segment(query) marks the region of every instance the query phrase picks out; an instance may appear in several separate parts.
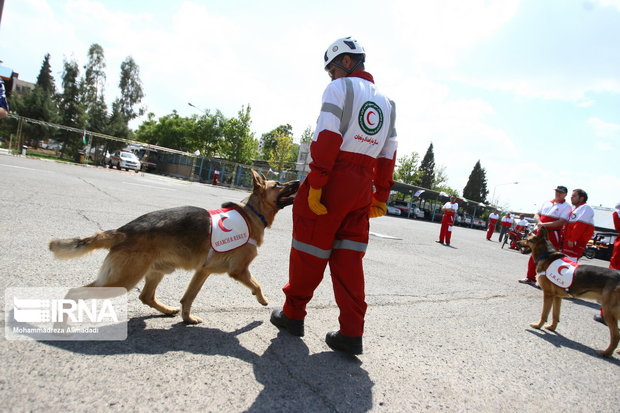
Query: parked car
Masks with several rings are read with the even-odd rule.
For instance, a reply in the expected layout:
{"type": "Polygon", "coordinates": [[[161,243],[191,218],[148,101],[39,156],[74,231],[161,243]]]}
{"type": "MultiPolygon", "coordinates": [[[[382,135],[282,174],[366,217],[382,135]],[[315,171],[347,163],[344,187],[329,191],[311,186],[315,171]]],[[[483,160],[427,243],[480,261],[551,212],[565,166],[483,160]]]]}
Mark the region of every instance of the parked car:
{"type": "Polygon", "coordinates": [[[130,152],[122,151],[117,151],[109,157],[109,168],[116,167],[120,170],[125,169],[128,171],[131,169],[135,171],[136,173],[140,171],[142,165],[136,155],[130,152]]]}
{"type": "Polygon", "coordinates": [[[590,259],[595,258],[605,260],[610,260],[613,250],[614,246],[614,242],[616,238],[617,234],[609,232],[607,233],[599,232],[594,235],[593,239],[589,241],[584,252],[585,256],[590,259]]]}
{"type": "Polygon", "coordinates": [[[401,214],[401,210],[393,206],[389,205],[387,207],[387,214],[392,215],[400,216],[401,214]]]}
{"type": "Polygon", "coordinates": [[[416,205],[411,205],[410,209],[408,202],[402,201],[393,201],[388,207],[393,207],[400,210],[400,216],[408,217],[413,218],[424,218],[424,212],[419,209],[416,205]]]}
{"type": "Polygon", "coordinates": [[[158,153],[155,149],[141,148],[136,152],[135,152],[141,163],[141,170],[148,172],[155,172],[157,169],[157,165],[158,153]]]}

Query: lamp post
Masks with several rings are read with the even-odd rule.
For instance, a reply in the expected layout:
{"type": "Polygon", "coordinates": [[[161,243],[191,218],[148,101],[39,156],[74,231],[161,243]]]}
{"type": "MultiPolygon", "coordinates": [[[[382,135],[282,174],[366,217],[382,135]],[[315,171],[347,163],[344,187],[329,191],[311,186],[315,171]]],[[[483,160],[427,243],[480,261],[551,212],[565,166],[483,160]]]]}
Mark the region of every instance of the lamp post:
{"type": "Polygon", "coordinates": [[[492,204],[495,205],[495,193],[496,189],[498,186],[514,184],[519,184],[519,182],[517,181],[513,182],[511,182],[498,184],[494,186],[494,189],[492,197],[492,204]]]}
{"type": "Polygon", "coordinates": [[[199,107],[198,107],[192,103],[190,102],[188,102],[188,105],[206,114],[210,113],[209,112],[208,110],[203,109],[199,107]]]}

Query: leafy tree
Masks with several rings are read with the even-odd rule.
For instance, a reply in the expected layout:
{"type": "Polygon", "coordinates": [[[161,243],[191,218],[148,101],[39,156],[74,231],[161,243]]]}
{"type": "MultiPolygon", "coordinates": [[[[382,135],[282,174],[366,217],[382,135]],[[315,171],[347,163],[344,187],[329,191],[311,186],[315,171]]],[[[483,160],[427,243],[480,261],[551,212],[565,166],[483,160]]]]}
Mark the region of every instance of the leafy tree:
{"type": "Polygon", "coordinates": [[[85,69],[84,76],[80,83],[81,89],[82,100],[85,106],[87,117],[87,123],[86,128],[97,132],[106,132],[108,128],[108,119],[107,108],[104,98],[104,92],[106,76],[105,71],[106,66],[103,49],[101,46],[95,43],[90,46],[88,53],[88,60],[84,68],[85,69]]]}
{"type": "Polygon", "coordinates": [[[444,192],[450,195],[455,195],[453,196],[460,197],[459,193],[456,189],[452,188],[446,184],[448,178],[443,165],[436,170],[432,190],[439,192],[444,192]]]}
{"type": "Polygon", "coordinates": [[[257,142],[254,138],[254,134],[250,131],[251,121],[250,113],[251,109],[249,103],[247,107],[242,107],[235,118],[228,119],[224,124],[223,131],[222,153],[228,160],[239,163],[250,164],[254,158],[257,152],[257,142]]]}
{"type": "Polygon", "coordinates": [[[271,131],[267,133],[263,134],[260,140],[261,154],[262,159],[269,160],[272,152],[273,152],[277,144],[277,137],[282,135],[292,137],[292,127],[289,123],[285,125],[281,125],[271,131]]]}
{"type": "Polygon", "coordinates": [[[226,120],[221,111],[217,110],[213,115],[208,111],[199,117],[195,116],[187,119],[192,121],[186,124],[188,141],[191,152],[199,150],[202,155],[209,157],[221,155],[223,143],[223,131],[226,120]]]}
{"type": "Polygon", "coordinates": [[[141,81],[139,77],[139,68],[132,57],[128,56],[121,64],[121,74],[119,83],[119,87],[121,91],[121,96],[117,99],[118,105],[118,109],[120,112],[128,122],[144,114],[145,109],[141,107],[136,108],[136,106],[140,104],[144,95],[141,81]]]}
{"type": "Polygon", "coordinates": [[[420,174],[418,165],[419,159],[419,155],[417,152],[413,152],[409,155],[406,155],[398,159],[398,165],[395,171],[394,176],[395,180],[405,183],[409,184],[418,185],[420,181],[420,174]]]}
{"type": "Polygon", "coordinates": [[[482,168],[479,159],[474,166],[470,175],[467,183],[463,190],[463,195],[465,198],[473,200],[479,202],[487,203],[486,198],[489,192],[487,188],[486,172],[484,168],[482,168]]]}
{"type": "Polygon", "coordinates": [[[277,171],[282,171],[286,163],[290,162],[290,156],[293,144],[293,138],[289,135],[285,134],[282,130],[275,132],[274,139],[275,144],[272,149],[269,153],[269,159],[270,164],[273,164],[277,171]]]}
{"type": "Polygon", "coordinates": [[[306,128],[302,134],[301,139],[301,144],[309,144],[311,141],[314,134],[314,133],[310,127],[311,126],[306,127],[306,128]]]}
{"type": "MultiPolygon", "coordinates": [[[[63,125],[82,129],[85,125],[85,111],[83,106],[80,102],[80,93],[78,85],[79,67],[75,61],[65,61],[62,78],[62,82],[63,90],[59,97],[60,120],[63,125]]],[[[59,139],[64,143],[62,154],[67,153],[74,154],[83,142],[78,138],[74,132],[60,131],[59,139]]]]}
{"type": "Polygon", "coordinates": [[[431,143],[428,148],[426,153],[420,165],[419,172],[420,170],[420,184],[422,187],[432,189],[435,179],[435,163],[433,149],[433,144],[431,143]]]}

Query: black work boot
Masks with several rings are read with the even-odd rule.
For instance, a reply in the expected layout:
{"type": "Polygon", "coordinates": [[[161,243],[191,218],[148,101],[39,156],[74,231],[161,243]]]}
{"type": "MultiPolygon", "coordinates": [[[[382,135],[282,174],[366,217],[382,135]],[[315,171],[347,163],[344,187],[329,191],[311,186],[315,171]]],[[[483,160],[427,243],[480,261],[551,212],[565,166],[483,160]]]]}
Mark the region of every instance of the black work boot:
{"type": "Polygon", "coordinates": [[[300,337],[304,336],[304,320],[294,320],[289,318],[284,314],[282,310],[275,309],[273,310],[270,318],[270,322],[278,328],[282,328],[292,335],[300,337]]]}
{"type": "Polygon", "coordinates": [[[327,333],[325,341],[329,347],[333,350],[342,352],[353,355],[358,355],[363,353],[362,337],[348,337],[343,335],[338,331],[333,331],[328,333],[327,333]]]}

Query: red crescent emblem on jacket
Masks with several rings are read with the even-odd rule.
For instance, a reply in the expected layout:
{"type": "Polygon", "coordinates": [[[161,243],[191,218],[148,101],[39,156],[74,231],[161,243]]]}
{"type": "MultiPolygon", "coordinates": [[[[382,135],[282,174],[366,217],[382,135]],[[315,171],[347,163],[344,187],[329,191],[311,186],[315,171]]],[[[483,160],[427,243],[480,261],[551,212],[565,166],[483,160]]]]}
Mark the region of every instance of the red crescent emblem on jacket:
{"type": "Polygon", "coordinates": [[[366,120],[368,124],[372,126],[376,124],[374,123],[372,123],[370,119],[371,114],[375,114],[375,112],[371,111],[369,111],[366,116],[366,120]]]}
{"type": "Polygon", "coordinates": [[[233,230],[231,229],[226,228],[223,224],[223,221],[229,217],[225,216],[222,216],[218,223],[219,228],[223,231],[225,232],[229,232],[233,230]]]}
{"type": "Polygon", "coordinates": [[[558,267],[558,274],[562,276],[563,275],[562,272],[564,270],[566,270],[570,267],[568,266],[565,265],[558,267]]]}

